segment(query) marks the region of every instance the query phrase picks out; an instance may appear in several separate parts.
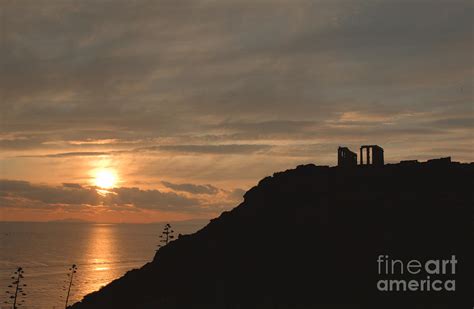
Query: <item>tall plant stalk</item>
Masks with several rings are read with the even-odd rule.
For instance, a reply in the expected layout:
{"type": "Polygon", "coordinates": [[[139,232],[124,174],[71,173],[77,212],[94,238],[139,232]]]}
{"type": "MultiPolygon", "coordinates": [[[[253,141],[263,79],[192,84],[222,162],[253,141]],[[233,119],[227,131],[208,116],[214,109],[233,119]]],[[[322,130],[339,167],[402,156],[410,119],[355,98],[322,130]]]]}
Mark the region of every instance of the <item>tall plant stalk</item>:
{"type": "Polygon", "coordinates": [[[66,298],[65,303],[65,309],[67,309],[71,288],[73,284],[74,275],[77,271],[77,266],[78,265],[74,264],[69,269],[68,277],[69,275],[69,281],[66,298]]]}
{"type": "Polygon", "coordinates": [[[170,224],[166,224],[163,230],[161,235],[158,237],[162,238],[160,240],[160,244],[157,246],[160,248],[167,245],[173,238],[174,240],[174,232],[170,224]]]}
{"type": "MultiPolygon", "coordinates": [[[[13,280],[12,283],[7,287],[10,288],[14,288],[14,292],[9,290],[6,291],[7,294],[10,294],[9,300],[13,302],[11,303],[13,309],[17,309],[20,305],[24,303],[24,299],[22,299],[22,297],[28,295],[24,292],[23,288],[27,285],[22,283],[22,282],[24,271],[22,267],[18,267],[14,273],[13,274],[11,278],[13,280]]],[[[9,301],[5,301],[5,303],[9,304],[9,301]]]]}

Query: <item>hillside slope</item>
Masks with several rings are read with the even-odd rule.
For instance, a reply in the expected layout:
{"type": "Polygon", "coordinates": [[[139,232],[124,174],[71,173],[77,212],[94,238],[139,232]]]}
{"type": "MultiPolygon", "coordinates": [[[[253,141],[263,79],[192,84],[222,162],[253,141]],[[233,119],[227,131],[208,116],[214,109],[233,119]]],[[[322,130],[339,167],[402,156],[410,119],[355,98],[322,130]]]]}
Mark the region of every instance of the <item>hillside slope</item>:
{"type": "Polygon", "coordinates": [[[195,234],[183,236],[158,251],[153,261],[113,282],[102,289],[85,297],[83,301],[74,305],[74,309],[101,308],[326,308],[369,307],[387,308],[390,303],[395,308],[417,304],[435,304],[441,307],[466,302],[472,306],[471,250],[473,237],[473,186],[474,164],[449,163],[445,164],[394,164],[377,168],[369,167],[343,168],[306,165],[265,178],[245,194],[244,202],[232,210],[224,213],[195,234]],[[377,272],[377,259],[380,254],[405,260],[416,259],[448,258],[455,254],[458,261],[456,276],[456,292],[378,292],[375,286],[381,277],[377,272]]]}

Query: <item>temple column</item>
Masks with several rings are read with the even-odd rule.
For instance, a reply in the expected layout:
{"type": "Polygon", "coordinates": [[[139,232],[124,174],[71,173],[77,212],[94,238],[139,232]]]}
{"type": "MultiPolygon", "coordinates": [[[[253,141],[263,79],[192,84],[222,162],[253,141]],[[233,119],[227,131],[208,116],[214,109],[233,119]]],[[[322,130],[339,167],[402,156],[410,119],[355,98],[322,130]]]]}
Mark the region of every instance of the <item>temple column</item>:
{"type": "Polygon", "coordinates": [[[368,147],[366,148],[367,154],[367,165],[370,165],[371,164],[370,157],[370,147],[368,147]]]}

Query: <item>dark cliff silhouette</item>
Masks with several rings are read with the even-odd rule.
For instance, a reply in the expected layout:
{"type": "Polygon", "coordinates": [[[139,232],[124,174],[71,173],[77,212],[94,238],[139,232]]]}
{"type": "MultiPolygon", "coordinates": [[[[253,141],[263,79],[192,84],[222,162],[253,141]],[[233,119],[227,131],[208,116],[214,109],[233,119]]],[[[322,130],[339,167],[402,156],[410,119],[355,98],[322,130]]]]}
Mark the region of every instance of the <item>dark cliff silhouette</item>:
{"type": "Polygon", "coordinates": [[[140,269],[131,271],[100,290],[85,297],[83,301],[74,305],[73,309],[94,308],[290,308],[454,308],[463,304],[472,305],[472,286],[473,194],[474,164],[460,164],[444,159],[421,163],[409,161],[381,166],[332,167],[305,165],[263,179],[245,194],[244,202],[232,210],[224,213],[195,234],[183,236],[160,249],[153,260],[140,269]],[[454,253],[458,261],[455,292],[378,292],[375,284],[380,278],[377,272],[377,258],[381,253],[405,260],[416,259],[450,258],[454,253]]]}

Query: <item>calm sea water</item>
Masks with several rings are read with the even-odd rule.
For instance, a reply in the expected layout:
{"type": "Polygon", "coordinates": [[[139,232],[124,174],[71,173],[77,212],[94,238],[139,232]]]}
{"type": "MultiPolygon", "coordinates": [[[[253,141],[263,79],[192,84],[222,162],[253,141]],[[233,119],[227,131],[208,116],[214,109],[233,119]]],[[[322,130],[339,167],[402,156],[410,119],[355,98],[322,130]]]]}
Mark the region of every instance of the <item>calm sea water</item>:
{"type": "MultiPolygon", "coordinates": [[[[75,275],[69,304],[79,300],[85,295],[96,290],[122,275],[127,271],[141,266],[153,258],[163,224],[98,224],[76,223],[18,223],[0,222],[0,308],[11,308],[4,304],[8,297],[7,291],[13,289],[8,287],[11,283],[11,275],[19,265],[24,269],[25,296],[25,308],[64,308],[66,291],[62,289],[67,286],[67,270],[73,264],[78,264],[78,270],[75,275]]],[[[197,231],[207,222],[177,222],[172,226],[176,233],[188,234],[197,231]]]]}

